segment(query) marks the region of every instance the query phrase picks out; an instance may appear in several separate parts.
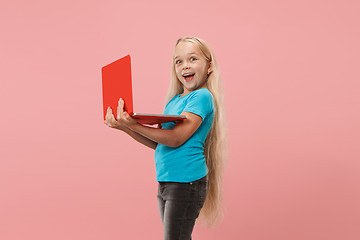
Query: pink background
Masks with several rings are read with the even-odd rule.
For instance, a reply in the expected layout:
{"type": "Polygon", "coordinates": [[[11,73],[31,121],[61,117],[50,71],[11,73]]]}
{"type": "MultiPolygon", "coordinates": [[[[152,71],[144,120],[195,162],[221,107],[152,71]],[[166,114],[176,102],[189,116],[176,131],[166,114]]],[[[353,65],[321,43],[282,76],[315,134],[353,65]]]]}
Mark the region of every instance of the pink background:
{"type": "Polygon", "coordinates": [[[227,116],[229,129],[229,158],[225,175],[224,221],[219,227],[209,230],[199,225],[194,229],[194,239],[291,240],[360,240],[360,152],[359,148],[360,128],[360,75],[359,71],[360,41],[360,5],[358,1],[287,0],[217,1],[68,1],[21,1],[2,1],[0,7],[1,42],[0,51],[1,84],[0,91],[1,116],[0,121],[0,240],[37,240],[162,239],[162,229],[156,201],[156,185],[153,150],[141,146],[127,136],[104,125],[102,119],[101,67],[129,53],[133,59],[134,99],[135,111],[161,113],[169,79],[173,46],[179,36],[194,35],[203,38],[212,46],[220,66],[225,87],[227,116]]]}

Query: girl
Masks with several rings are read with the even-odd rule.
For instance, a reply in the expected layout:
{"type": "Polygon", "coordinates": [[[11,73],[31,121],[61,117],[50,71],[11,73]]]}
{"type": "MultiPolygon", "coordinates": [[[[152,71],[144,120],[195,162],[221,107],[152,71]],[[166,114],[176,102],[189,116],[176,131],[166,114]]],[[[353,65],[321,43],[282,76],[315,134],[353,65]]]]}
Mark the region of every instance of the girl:
{"type": "Polygon", "coordinates": [[[123,131],[139,142],[155,150],[156,177],[158,182],[158,203],[164,231],[164,240],[170,240],[179,239],[190,240],[195,222],[199,215],[210,226],[214,224],[220,213],[222,185],[222,176],[225,148],[225,125],[222,88],[218,68],[213,54],[209,46],[201,39],[194,37],[184,37],[177,41],[174,51],[170,85],[166,100],[165,114],[178,115],[186,115],[187,119],[183,121],[164,123],[157,129],[139,124],[124,111],[124,103],[122,99],[119,100],[117,112],[118,117],[116,121],[109,107],[105,122],[108,126],[123,131]]]}

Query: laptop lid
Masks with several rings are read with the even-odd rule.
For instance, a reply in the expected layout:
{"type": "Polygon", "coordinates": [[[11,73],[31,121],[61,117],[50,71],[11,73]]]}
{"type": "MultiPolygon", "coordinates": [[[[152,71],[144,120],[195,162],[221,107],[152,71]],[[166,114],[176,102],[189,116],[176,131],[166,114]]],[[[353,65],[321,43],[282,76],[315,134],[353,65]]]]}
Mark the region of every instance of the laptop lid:
{"type": "Polygon", "coordinates": [[[107,109],[110,105],[114,115],[117,119],[117,112],[118,102],[120,97],[124,100],[125,106],[125,111],[129,113],[130,117],[133,113],[133,102],[132,91],[131,68],[131,62],[130,55],[128,55],[111,63],[103,67],[102,68],[102,76],[103,98],[103,105],[104,121],[107,111],[107,109]]]}

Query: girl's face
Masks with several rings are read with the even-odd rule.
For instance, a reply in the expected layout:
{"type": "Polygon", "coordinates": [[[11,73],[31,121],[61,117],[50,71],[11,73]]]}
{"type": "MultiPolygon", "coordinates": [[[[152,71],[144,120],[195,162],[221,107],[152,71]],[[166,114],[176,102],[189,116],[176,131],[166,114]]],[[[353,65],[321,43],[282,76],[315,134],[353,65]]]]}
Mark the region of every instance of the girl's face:
{"type": "Polygon", "coordinates": [[[184,95],[185,95],[194,90],[204,87],[207,78],[209,73],[211,72],[211,68],[209,62],[205,59],[197,46],[191,42],[184,41],[179,43],[175,48],[174,57],[175,70],[177,77],[182,84],[184,89],[184,95]]]}

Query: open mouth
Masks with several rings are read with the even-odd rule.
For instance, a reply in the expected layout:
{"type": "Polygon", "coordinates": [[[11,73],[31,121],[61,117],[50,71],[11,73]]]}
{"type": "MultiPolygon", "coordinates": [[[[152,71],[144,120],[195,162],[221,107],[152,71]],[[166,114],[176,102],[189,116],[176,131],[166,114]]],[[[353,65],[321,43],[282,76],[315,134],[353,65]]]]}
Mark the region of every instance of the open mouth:
{"type": "Polygon", "coordinates": [[[183,76],[186,82],[187,81],[191,81],[194,77],[195,73],[186,73],[188,74],[184,74],[183,76]]]}

